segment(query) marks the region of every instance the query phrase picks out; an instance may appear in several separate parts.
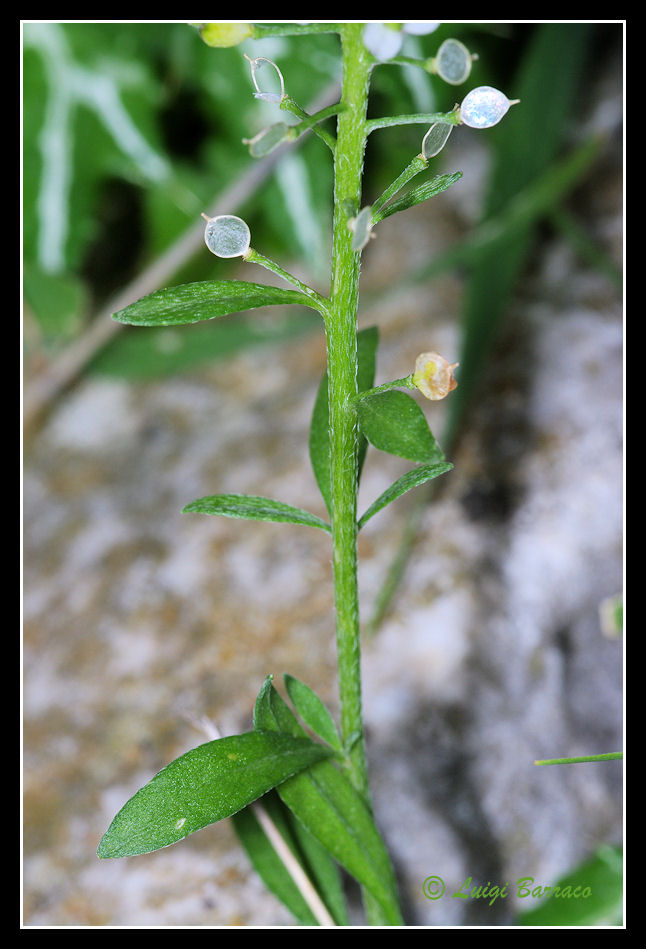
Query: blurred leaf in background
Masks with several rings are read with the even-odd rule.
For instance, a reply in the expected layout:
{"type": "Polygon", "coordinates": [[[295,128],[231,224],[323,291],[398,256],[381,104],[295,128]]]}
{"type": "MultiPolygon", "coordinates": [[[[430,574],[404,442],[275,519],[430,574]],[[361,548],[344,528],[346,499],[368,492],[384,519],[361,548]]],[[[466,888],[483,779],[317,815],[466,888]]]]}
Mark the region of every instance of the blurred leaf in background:
{"type": "MultiPolygon", "coordinates": [[[[34,324],[24,338],[50,353],[82,331],[85,322],[96,309],[161,254],[199,219],[199,213],[255,163],[241,141],[272,121],[279,106],[255,101],[244,51],[279,57],[294,96],[307,103],[336,80],[339,67],[335,36],[268,39],[217,52],[205,46],[196,30],[186,24],[112,23],[24,23],[23,143],[24,161],[23,223],[24,293],[28,318],[34,324]]],[[[327,271],[332,179],[329,155],[319,141],[308,141],[282,164],[258,194],[250,193],[248,213],[256,241],[282,255],[302,257],[319,279],[327,271]]],[[[225,275],[225,265],[204,254],[188,261],[172,282],[225,275]]],[[[176,370],[179,362],[167,360],[169,346],[160,348],[159,371],[176,370]]],[[[132,357],[128,349],[124,361],[125,372],[132,374],[132,357]]],[[[273,335],[251,332],[250,342],[273,335]]],[[[115,372],[118,356],[111,357],[109,370],[115,372]]],[[[150,355],[143,374],[153,371],[150,355]]],[[[201,346],[187,347],[198,357],[201,346]]],[[[231,330],[239,341],[240,326],[231,330]]],[[[224,353],[232,349],[222,338],[224,353]]],[[[184,352],[182,366],[191,363],[184,352]]]]}
{"type": "MultiPolygon", "coordinates": [[[[326,34],[247,41],[234,48],[213,50],[204,44],[193,26],[175,23],[29,23],[23,23],[24,289],[27,316],[26,347],[34,346],[45,360],[83,332],[99,307],[174,244],[223,191],[255,164],[243,142],[274,121],[290,121],[277,105],[255,100],[246,54],[279,60],[289,94],[304,107],[340,79],[338,37],[326,34]]],[[[299,260],[310,281],[325,287],[329,271],[332,198],[332,165],[327,148],[313,136],[305,136],[300,145],[282,158],[267,181],[238,209],[250,223],[255,244],[272,256],[299,260]]],[[[312,325],[308,317],[287,321],[278,315],[261,328],[247,320],[229,321],[212,334],[194,326],[181,345],[169,332],[142,348],[131,331],[121,331],[94,363],[98,370],[135,376],[139,358],[143,377],[188,369],[191,364],[251,344],[283,338],[312,325]]],[[[451,108],[461,91],[416,67],[387,65],[375,70],[371,110],[374,115],[451,108]]],[[[515,49],[506,25],[445,24],[433,36],[406,36],[404,54],[423,58],[433,55],[446,35],[458,36],[480,53],[468,86],[495,63],[498,73],[515,49]]],[[[419,149],[424,129],[414,126],[377,133],[370,140],[365,191],[379,191],[419,149]]],[[[168,283],[230,276],[230,264],[199,254],[188,258],[168,283]]]]}
{"type": "MultiPolygon", "coordinates": [[[[589,888],[590,894],[583,898],[573,898],[548,896],[535,900],[524,898],[529,902],[538,903],[517,916],[516,925],[537,927],[546,926],[621,926],[623,919],[623,852],[621,847],[603,846],[594,853],[592,857],[559,879],[556,884],[563,890],[570,886],[573,892],[578,888],[589,888]]],[[[532,890],[534,884],[527,884],[532,890]]]]}

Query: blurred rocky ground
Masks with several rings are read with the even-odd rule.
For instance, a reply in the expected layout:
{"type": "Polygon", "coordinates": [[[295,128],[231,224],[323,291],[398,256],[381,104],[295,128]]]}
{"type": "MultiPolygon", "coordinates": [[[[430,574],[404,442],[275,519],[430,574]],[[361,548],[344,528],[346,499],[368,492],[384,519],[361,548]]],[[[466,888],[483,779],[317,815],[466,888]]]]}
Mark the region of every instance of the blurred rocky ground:
{"type": "MultiPolygon", "coordinates": [[[[306,453],[309,419],[325,356],[323,337],[314,334],[167,380],[137,385],[88,375],[62,398],[26,449],[24,479],[24,919],[27,926],[291,926],[291,917],[262,887],[226,820],[158,853],[121,861],[98,861],[98,840],[125,799],[169,761],[205,739],[199,723],[205,715],[224,733],[250,729],[252,704],[266,674],[287,671],[305,681],[337,710],[329,537],[309,528],[179,514],[183,504],[206,494],[231,491],[264,494],[324,514],[306,453]]],[[[607,277],[585,264],[563,238],[546,228],[517,294],[439,495],[419,517],[417,545],[397,595],[382,626],[364,644],[365,715],[376,815],[395,860],[409,925],[510,925],[520,903],[426,899],[421,888],[427,876],[441,876],[452,893],[466,878],[501,884],[525,875],[550,884],[605,842],[619,843],[622,836],[621,762],[536,769],[535,758],[613,751],[622,748],[622,643],[602,636],[598,605],[622,588],[622,297],[607,277]]],[[[406,375],[418,353],[432,348],[456,359],[462,274],[392,293],[394,281],[462,236],[474,220],[488,156],[468,129],[451,136],[452,164],[466,173],[461,183],[428,204],[386,220],[364,254],[362,326],[379,325],[378,382],[406,375]]],[[[598,246],[622,264],[622,138],[615,135],[577,199],[576,212],[598,246]]],[[[361,609],[366,620],[398,544],[414,497],[406,495],[369,522],[360,537],[361,609]]],[[[360,511],[411,465],[370,448],[360,494],[360,511]]],[[[601,126],[621,114],[620,68],[600,94],[594,120],[601,126]]],[[[423,402],[430,426],[440,433],[447,407],[423,402]]]]}

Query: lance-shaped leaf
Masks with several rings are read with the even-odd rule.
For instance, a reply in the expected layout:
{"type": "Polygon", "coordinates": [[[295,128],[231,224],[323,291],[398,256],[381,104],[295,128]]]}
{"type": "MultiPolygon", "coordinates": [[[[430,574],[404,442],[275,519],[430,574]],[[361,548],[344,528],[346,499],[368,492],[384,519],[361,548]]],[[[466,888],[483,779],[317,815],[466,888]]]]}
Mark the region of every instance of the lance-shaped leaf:
{"type": "Polygon", "coordinates": [[[449,463],[444,462],[440,463],[422,465],[405,474],[398,479],[377,498],[361,517],[358,522],[358,528],[361,529],[367,521],[386,506],[413,488],[425,483],[452,469],[453,465],[449,463]]]}
{"type": "Polygon", "coordinates": [[[211,319],[237,312],[273,305],[295,304],[312,307],[311,299],[299,291],[272,287],[243,281],[204,281],[159,290],[141,298],[127,307],[113,314],[113,319],[122,323],[143,326],[164,326],[189,324],[211,319]]]}
{"type": "Polygon", "coordinates": [[[297,712],[312,731],[335,749],[341,750],[342,744],[334,721],[330,713],[322,701],[309,686],[289,674],[284,674],[284,681],[289,696],[297,712]]]}
{"type": "MultiPolygon", "coordinates": [[[[309,446],[311,463],[319,489],[329,511],[331,510],[330,463],[328,385],[328,376],[326,370],[321,381],[314,406],[310,431],[309,446]]],[[[376,353],[378,342],[378,327],[368,327],[357,334],[357,355],[358,365],[357,376],[358,392],[364,391],[373,387],[376,367],[376,353]]],[[[360,477],[367,449],[367,440],[360,433],[358,449],[358,473],[360,477]]]]}
{"type": "Polygon", "coordinates": [[[421,463],[436,463],[444,461],[444,455],[429,428],[422,410],[415,400],[404,392],[391,390],[364,397],[357,402],[357,411],[360,429],[373,446],[383,451],[421,463]]]}
{"type": "MultiPolygon", "coordinates": [[[[389,925],[401,925],[394,875],[389,857],[366,802],[342,772],[329,762],[320,762],[301,775],[297,775],[277,788],[278,794],[295,816],[323,846],[331,856],[368,890],[379,904],[389,925]]],[[[296,718],[273,686],[269,676],[259,694],[254,711],[254,727],[270,731],[288,732],[296,737],[305,733],[296,718]]]]}
{"type": "MultiPolygon", "coordinates": [[[[348,920],[341,880],[337,866],[324,849],[293,816],[274,790],[263,797],[261,805],[274,827],[325,905],[337,925],[348,925],[348,920]]],[[[235,814],[232,818],[234,828],[255,869],[267,887],[288,909],[302,925],[319,925],[319,921],[295,880],[292,862],[288,867],[268,837],[262,824],[262,816],[258,814],[257,806],[252,805],[235,814]]]]}
{"type": "Polygon", "coordinates": [[[181,513],[198,513],[244,519],[290,523],[316,527],[329,532],[331,526],[317,516],[306,511],[276,500],[259,496],[236,494],[221,494],[197,499],[184,507],[181,513]]]}
{"type": "Polygon", "coordinates": [[[372,221],[373,227],[382,220],[397,212],[402,211],[421,203],[447,189],[462,177],[462,171],[446,175],[438,175],[421,185],[410,190],[402,196],[394,200],[373,214],[372,221]]]}
{"type": "Polygon", "coordinates": [[[97,852],[101,858],[122,857],[151,852],[167,846],[208,825],[230,816],[295,774],[332,753],[328,747],[304,738],[275,733],[275,729],[269,733],[257,731],[226,737],[200,745],[174,760],[138,791],[117,814],[100,843],[97,852]]]}

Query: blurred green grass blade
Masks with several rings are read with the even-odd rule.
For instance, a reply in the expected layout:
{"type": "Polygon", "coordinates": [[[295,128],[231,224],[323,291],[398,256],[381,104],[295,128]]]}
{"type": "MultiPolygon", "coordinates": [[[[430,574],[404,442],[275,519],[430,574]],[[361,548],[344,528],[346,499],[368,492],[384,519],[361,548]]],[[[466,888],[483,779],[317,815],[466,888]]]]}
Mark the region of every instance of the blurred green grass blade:
{"type": "Polygon", "coordinates": [[[465,238],[421,267],[409,272],[400,280],[394,283],[381,298],[397,292],[411,284],[425,282],[451,269],[473,266],[485,253],[494,254],[499,241],[510,242],[517,229],[521,230],[538,224],[542,218],[555,216],[560,201],[583,180],[599,154],[603,144],[599,138],[591,138],[561,158],[555,159],[546,170],[522,189],[504,209],[483,221],[465,238]]]}
{"type": "MultiPolygon", "coordinates": [[[[537,28],[510,94],[522,101],[490,134],[495,156],[482,213],[483,221],[503,212],[524,188],[549,168],[563,142],[593,32],[592,24],[547,23],[537,28]]],[[[527,224],[514,228],[507,240],[501,239],[479,255],[472,268],[467,285],[462,315],[462,342],[460,355],[460,384],[450,403],[445,442],[450,445],[475,390],[480,373],[490,355],[502,317],[533,242],[534,226],[527,224]]]]}
{"type": "Polygon", "coordinates": [[[131,797],[115,817],[99,845],[98,856],[104,858],[124,857],[151,852],[173,844],[200,829],[232,815],[277,785],[330,753],[330,749],[323,745],[289,735],[256,731],[227,737],[203,744],[174,760],[131,797]]]}
{"type": "MultiPolygon", "coordinates": [[[[461,320],[460,384],[451,397],[442,443],[447,453],[451,450],[492,348],[513,289],[532,247],[536,226],[544,210],[553,205],[557,197],[582,177],[600,144],[588,142],[561,163],[556,159],[565,136],[594,35],[594,24],[548,23],[537,27],[508,93],[521,101],[500,124],[486,133],[494,148],[494,158],[481,218],[472,241],[450,251],[424,269],[424,279],[451,266],[468,262],[471,268],[465,291],[461,320]]],[[[402,541],[386,576],[368,625],[372,632],[378,627],[395,595],[415,541],[420,510],[434,487],[432,483],[420,498],[405,527],[402,541]]]]}
{"type": "Polygon", "coordinates": [[[33,263],[25,261],[23,268],[23,289],[25,300],[31,309],[38,322],[39,329],[46,341],[64,340],[75,336],[83,325],[88,296],[86,288],[81,280],[72,273],[48,273],[33,263]]]}
{"type": "Polygon", "coordinates": [[[182,513],[197,513],[211,515],[219,515],[233,518],[295,524],[315,527],[330,532],[330,525],[314,514],[279,501],[265,497],[231,493],[204,497],[189,503],[182,509],[182,513]]]}
{"type": "Polygon", "coordinates": [[[575,251],[589,266],[608,277],[619,291],[623,288],[623,276],[622,269],[594,242],[571,214],[561,207],[553,207],[549,214],[550,221],[553,225],[568,241],[575,251]]]}
{"type": "Polygon", "coordinates": [[[92,361],[90,369],[103,375],[140,380],[154,379],[183,372],[210,361],[220,360],[252,347],[271,346],[320,329],[320,321],[311,310],[289,308],[285,313],[268,314],[266,318],[259,319],[241,314],[233,320],[224,320],[213,323],[199,323],[178,327],[150,328],[145,334],[126,326],[92,361]]]}
{"type": "MultiPolygon", "coordinates": [[[[578,887],[590,887],[590,896],[575,898],[555,897],[551,895],[540,898],[524,897],[525,903],[532,905],[516,918],[515,925],[536,927],[545,926],[621,926],[623,911],[623,860],[621,847],[603,846],[589,859],[559,879],[556,884],[561,888],[570,887],[573,891],[578,887]]],[[[530,892],[542,882],[537,880],[533,883],[527,882],[530,892]]]]}

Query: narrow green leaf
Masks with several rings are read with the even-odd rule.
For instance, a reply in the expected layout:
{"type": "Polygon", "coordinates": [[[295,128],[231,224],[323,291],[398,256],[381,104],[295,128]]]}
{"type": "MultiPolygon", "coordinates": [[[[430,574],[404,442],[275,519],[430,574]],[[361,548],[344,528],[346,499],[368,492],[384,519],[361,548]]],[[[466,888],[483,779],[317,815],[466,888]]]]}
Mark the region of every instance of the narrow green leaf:
{"type": "MultiPolygon", "coordinates": [[[[262,798],[262,806],[328,909],[336,924],[341,926],[349,924],[340,875],[336,865],[324,849],[294,817],[275,791],[271,791],[262,798]]],[[[233,826],[254,867],[268,888],[289,910],[302,925],[320,925],[289,871],[269,840],[256,815],[254,807],[247,807],[232,817],[233,826]]]]}
{"type": "MultiPolygon", "coordinates": [[[[255,869],[267,887],[287,908],[300,924],[316,926],[318,922],[284,863],[274,848],[257,818],[253,807],[247,807],[232,816],[232,822],[236,833],[255,869]]],[[[302,861],[299,857],[297,846],[287,821],[288,811],[274,791],[270,791],[263,799],[262,804],[288,847],[302,866],[302,861]]]]}
{"type": "Polygon", "coordinates": [[[99,845],[97,853],[102,858],[122,857],[151,852],[167,846],[208,825],[230,816],[295,774],[331,753],[326,746],[288,735],[255,731],[208,742],[195,748],[171,762],[129,800],[115,817],[99,845]]]}
{"type": "Polygon", "coordinates": [[[446,190],[463,176],[461,171],[450,174],[433,176],[430,180],[419,186],[410,190],[402,196],[394,200],[373,214],[372,223],[373,227],[382,220],[397,212],[405,210],[429,199],[446,190]]]}
{"type": "Polygon", "coordinates": [[[306,511],[276,500],[259,496],[236,494],[222,494],[197,499],[184,507],[181,513],[197,513],[255,520],[291,523],[320,528],[329,532],[331,526],[317,516],[306,511]]]}
{"type": "Polygon", "coordinates": [[[421,463],[436,463],[444,461],[444,456],[429,428],[423,411],[412,397],[403,392],[391,390],[363,398],[356,404],[360,429],[373,446],[383,451],[421,463]]]}
{"type": "Polygon", "coordinates": [[[208,320],[236,312],[272,305],[297,304],[305,306],[312,306],[308,297],[299,291],[272,287],[241,281],[206,281],[177,286],[153,292],[114,314],[113,319],[122,323],[143,326],[163,326],[187,324],[208,320]]]}
{"type": "MultiPolygon", "coordinates": [[[[376,898],[389,925],[401,925],[394,875],[389,857],[366,802],[345,776],[331,762],[322,762],[330,767],[320,768],[320,762],[303,773],[301,781],[298,775],[281,785],[278,794],[295,816],[332,857],[363,885],[376,898]]],[[[295,737],[305,733],[296,718],[274,688],[269,677],[265,682],[258,697],[254,714],[254,726],[268,730],[287,731],[295,737]]]]}
{"type": "MultiPolygon", "coordinates": [[[[309,441],[310,460],[319,489],[329,512],[331,508],[329,426],[328,385],[327,370],[323,376],[319,387],[313,410],[309,441]]],[[[358,391],[364,391],[373,387],[376,367],[376,353],[378,342],[378,328],[373,326],[359,331],[357,338],[357,354],[358,366],[357,377],[358,391]]],[[[364,435],[360,435],[358,450],[358,471],[360,477],[367,449],[367,442],[364,435]]]]}
{"type": "Polygon", "coordinates": [[[391,925],[401,924],[396,896],[396,888],[391,865],[382,840],[375,826],[371,813],[363,799],[346,777],[332,763],[323,769],[320,762],[303,772],[303,781],[298,774],[277,788],[280,797],[304,826],[345,869],[370,891],[384,911],[391,925]]]}
{"type": "Polygon", "coordinates": [[[358,528],[361,529],[368,520],[390,503],[410,490],[435,478],[453,468],[452,464],[444,462],[440,463],[421,465],[400,477],[373,502],[358,521],[358,528]]]}
{"type": "Polygon", "coordinates": [[[336,924],[340,926],[347,926],[349,923],[345,898],[341,876],[337,865],[325,848],[316,838],[312,836],[281,801],[287,815],[292,831],[298,842],[307,869],[336,924]]]}
{"type": "Polygon", "coordinates": [[[309,686],[289,674],[284,674],[284,682],[289,696],[297,712],[312,731],[330,745],[337,750],[342,750],[342,743],[333,719],[325,705],[309,686]]]}

